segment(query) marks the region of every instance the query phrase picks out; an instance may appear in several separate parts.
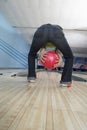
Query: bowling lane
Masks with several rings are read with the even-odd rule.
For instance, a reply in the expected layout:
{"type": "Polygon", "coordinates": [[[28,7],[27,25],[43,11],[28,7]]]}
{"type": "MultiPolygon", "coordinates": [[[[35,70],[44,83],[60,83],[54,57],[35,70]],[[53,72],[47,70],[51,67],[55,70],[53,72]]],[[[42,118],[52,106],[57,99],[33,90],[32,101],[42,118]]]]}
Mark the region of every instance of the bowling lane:
{"type": "Polygon", "coordinates": [[[61,88],[59,87],[59,83],[61,75],[60,73],[52,71],[42,71],[44,70],[37,71],[37,79],[35,83],[27,83],[27,79],[25,74],[25,70],[6,70],[6,76],[4,70],[4,75],[0,75],[0,130],[40,130],[86,130],[87,128],[87,82],[84,82],[73,80],[71,88],[61,88]],[[15,77],[11,77],[11,74],[14,74],[15,72],[19,73],[20,71],[20,75],[21,76],[17,75],[15,77]],[[7,75],[8,71],[10,73],[7,75]]]}

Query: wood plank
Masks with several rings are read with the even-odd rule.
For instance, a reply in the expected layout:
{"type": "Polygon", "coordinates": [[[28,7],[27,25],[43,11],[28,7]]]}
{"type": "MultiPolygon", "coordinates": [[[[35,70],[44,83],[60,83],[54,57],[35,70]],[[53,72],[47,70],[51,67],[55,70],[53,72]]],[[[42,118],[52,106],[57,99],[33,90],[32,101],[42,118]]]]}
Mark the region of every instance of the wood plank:
{"type": "Polygon", "coordinates": [[[59,73],[52,71],[39,71],[41,72],[37,72],[38,78],[35,83],[31,84],[26,82],[26,77],[16,77],[4,76],[0,77],[0,130],[87,130],[87,82],[83,82],[73,81],[73,87],[69,88],[60,88],[59,85],[59,81],[61,76],[59,73]]]}

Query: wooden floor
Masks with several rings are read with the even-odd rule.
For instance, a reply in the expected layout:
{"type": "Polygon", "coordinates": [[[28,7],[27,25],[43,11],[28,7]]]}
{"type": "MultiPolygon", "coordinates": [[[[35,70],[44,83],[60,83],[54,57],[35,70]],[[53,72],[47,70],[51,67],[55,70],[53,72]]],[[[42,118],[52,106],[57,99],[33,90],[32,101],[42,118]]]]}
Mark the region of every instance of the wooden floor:
{"type": "Polygon", "coordinates": [[[73,87],[69,88],[60,88],[59,86],[60,74],[55,72],[45,71],[41,71],[37,73],[38,78],[36,82],[37,83],[29,84],[26,82],[26,77],[12,77],[8,75],[8,76],[2,75],[4,76],[0,76],[0,130],[87,130],[87,82],[85,82],[73,81],[73,87]]]}

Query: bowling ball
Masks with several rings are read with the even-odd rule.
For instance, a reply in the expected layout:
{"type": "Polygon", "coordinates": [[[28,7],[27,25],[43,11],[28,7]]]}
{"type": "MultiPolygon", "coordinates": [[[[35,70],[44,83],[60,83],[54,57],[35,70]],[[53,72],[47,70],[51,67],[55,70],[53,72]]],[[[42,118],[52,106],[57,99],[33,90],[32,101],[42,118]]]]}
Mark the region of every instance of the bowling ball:
{"type": "Polygon", "coordinates": [[[56,53],[52,51],[48,51],[44,56],[45,58],[44,62],[42,62],[45,68],[50,69],[54,69],[54,65],[55,65],[58,60],[59,62],[59,57],[57,53],[56,55],[56,53]]]}

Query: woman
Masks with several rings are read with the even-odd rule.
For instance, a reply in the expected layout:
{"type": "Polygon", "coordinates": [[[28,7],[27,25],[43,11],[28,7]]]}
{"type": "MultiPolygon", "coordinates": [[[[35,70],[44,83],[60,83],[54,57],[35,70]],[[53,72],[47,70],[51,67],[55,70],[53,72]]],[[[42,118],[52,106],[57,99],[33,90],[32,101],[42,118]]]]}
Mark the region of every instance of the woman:
{"type": "MultiPolygon", "coordinates": [[[[36,30],[36,31],[34,35],[30,50],[29,54],[28,55],[28,74],[27,78],[29,82],[33,82],[36,78],[35,65],[35,58],[37,54],[37,53],[40,49],[42,50],[41,53],[41,60],[44,60],[44,55],[45,51],[44,45],[45,47],[47,43],[50,42],[62,53],[65,59],[65,63],[61,78],[60,82],[60,86],[71,86],[72,80],[72,73],[73,59],[73,55],[70,47],[64,35],[63,30],[59,25],[45,24],[41,26],[36,30]],[[43,47],[44,49],[42,49],[43,47]]],[[[56,66],[58,65],[57,63],[56,66]]]]}

